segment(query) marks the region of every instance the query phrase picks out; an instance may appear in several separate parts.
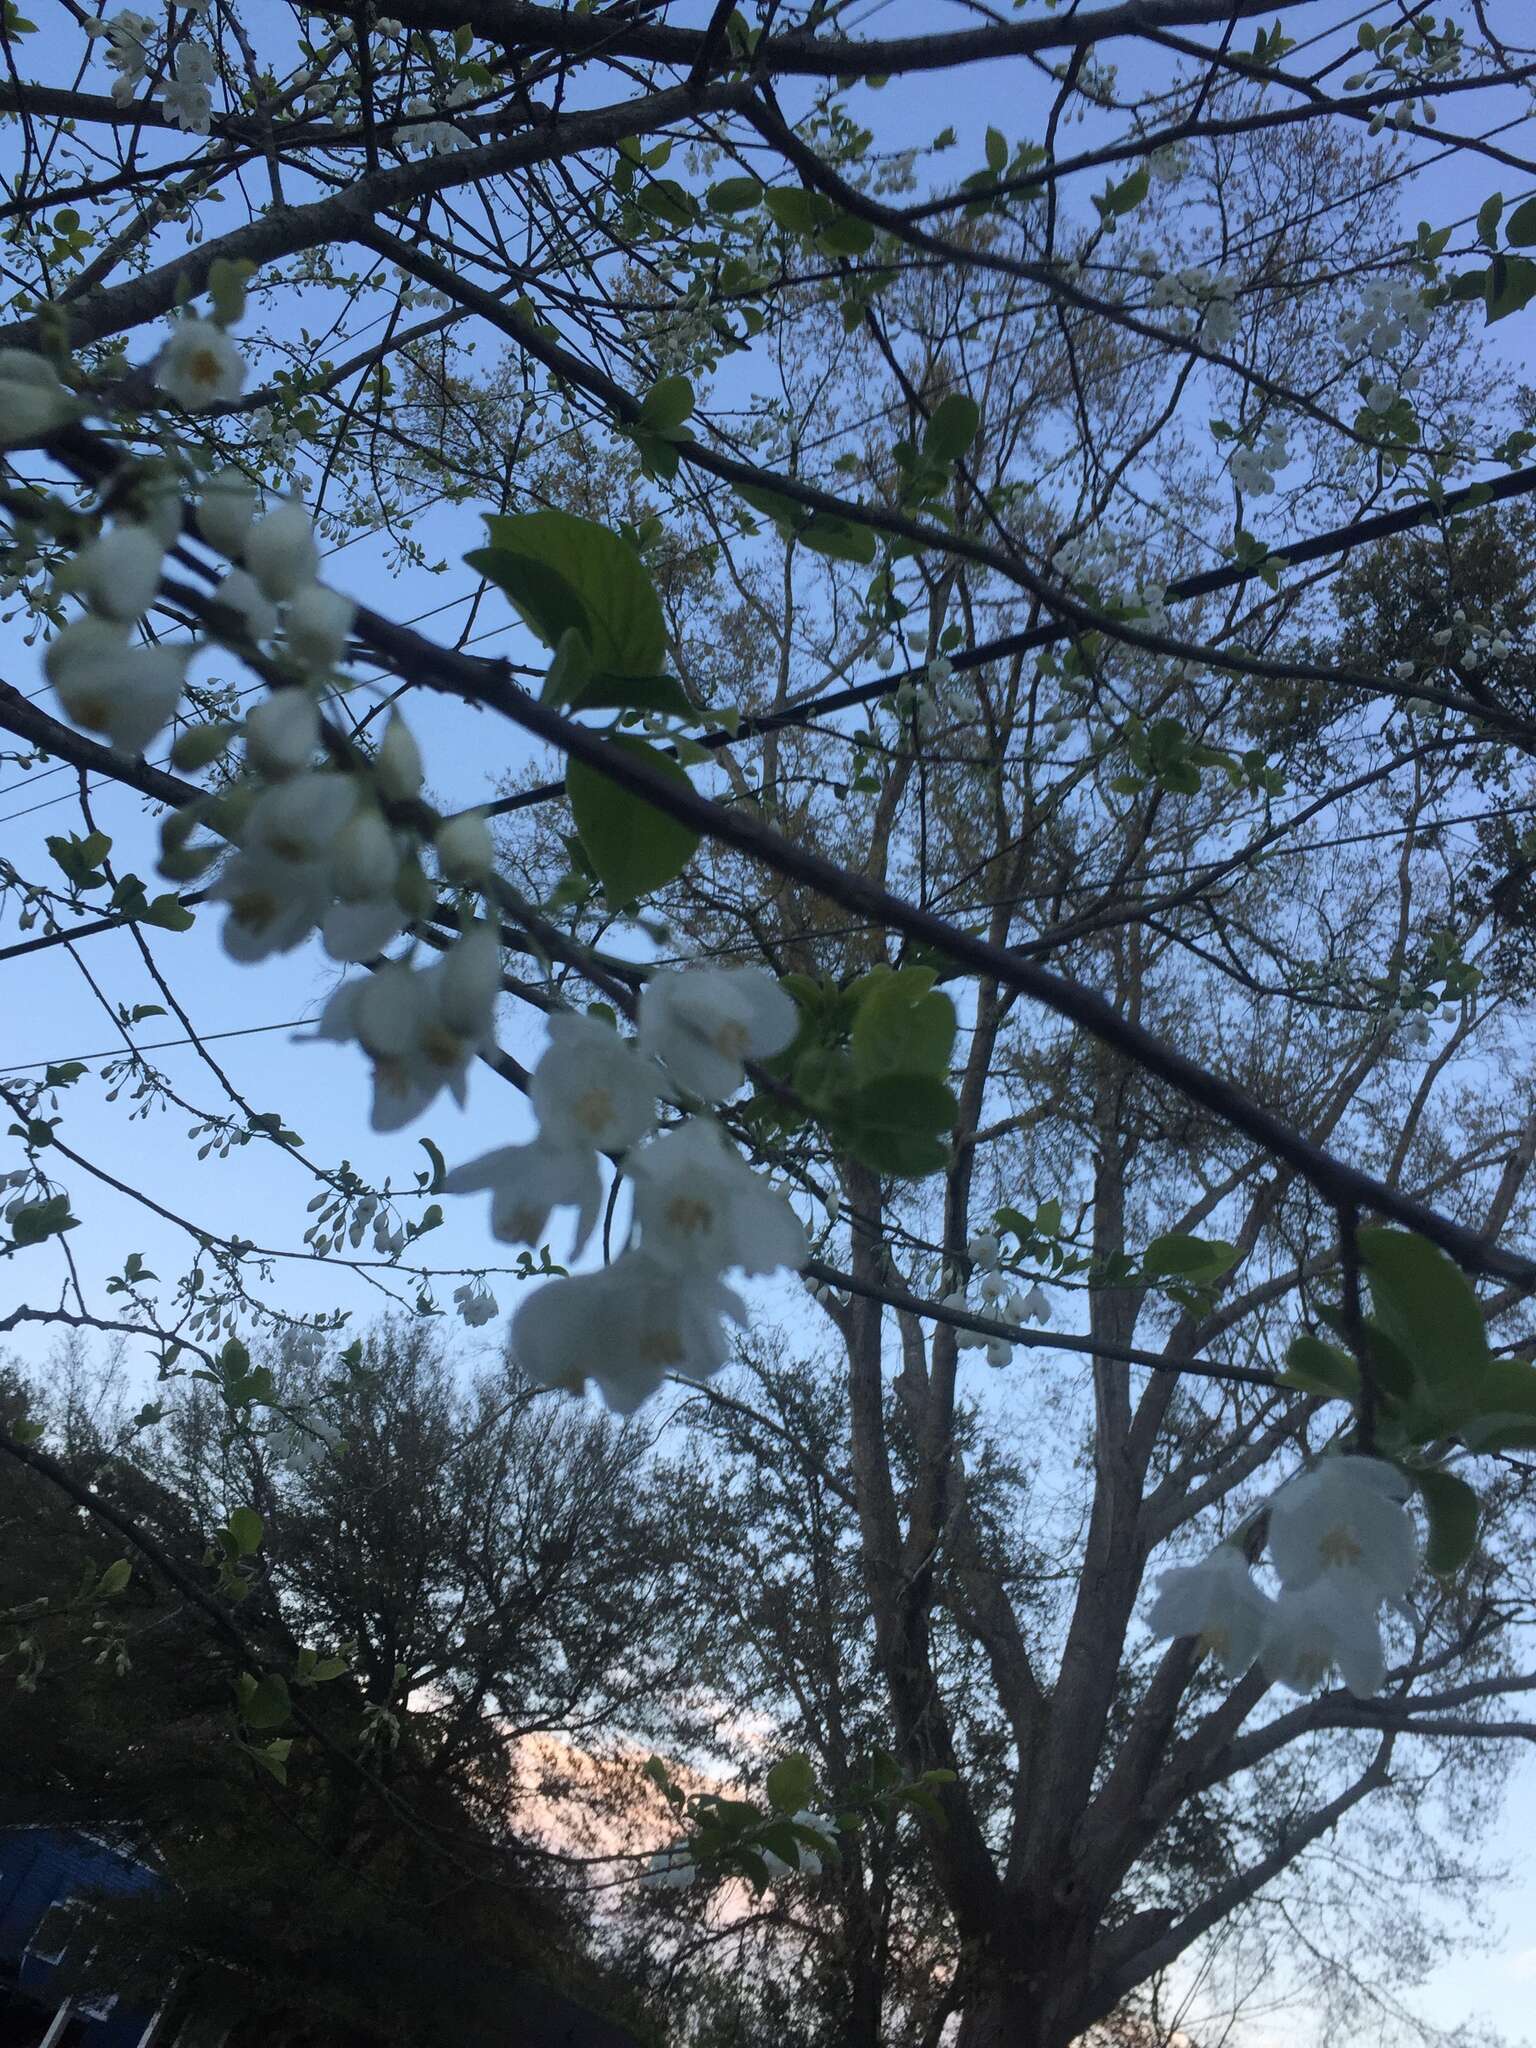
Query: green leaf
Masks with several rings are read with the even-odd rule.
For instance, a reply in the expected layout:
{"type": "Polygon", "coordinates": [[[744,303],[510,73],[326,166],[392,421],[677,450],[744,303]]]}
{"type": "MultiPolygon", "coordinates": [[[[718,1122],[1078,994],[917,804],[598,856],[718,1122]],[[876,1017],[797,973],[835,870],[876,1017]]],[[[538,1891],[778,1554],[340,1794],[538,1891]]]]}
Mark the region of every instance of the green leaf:
{"type": "Polygon", "coordinates": [[[852,1150],[876,1171],[900,1177],[916,1177],[940,1170],[948,1162],[949,1146],[939,1134],[952,1129],[959,1108],[951,1089],[932,1077],[919,1074],[900,1074],[879,1078],[853,1091],[839,1103],[837,1121],[852,1150]]]}
{"type": "Polygon", "coordinates": [[[850,1035],[854,1069],[860,1083],[899,1073],[945,1074],[956,1031],[955,1009],[949,997],[931,990],[932,972],[925,969],[906,969],[896,974],[880,977],[862,998],[850,1035]]]}
{"type": "Polygon", "coordinates": [[[1297,1335],[1288,1348],[1286,1369],[1282,1376],[1284,1381],[1305,1391],[1353,1402],[1358,1396],[1360,1384],[1358,1366],[1346,1352],[1313,1336],[1297,1335]]]}
{"type": "Polygon", "coordinates": [[[1424,1561],[1431,1571],[1441,1575],[1454,1573],[1465,1563],[1475,1547],[1480,1509],[1476,1491],[1456,1476],[1439,1468],[1415,1472],[1414,1477],[1426,1507],[1429,1529],[1424,1561]]]}
{"type": "Polygon", "coordinates": [[[957,460],[968,450],[978,430],[981,416],[976,402],[967,394],[955,391],[945,395],[934,409],[924,433],[924,453],[937,461],[947,463],[957,460]]]}
{"type": "Polygon", "coordinates": [[[1486,1328],[1472,1287],[1453,1261],[1426,1239],[1402,1230],[1371,1228],[1358,1232],[1362,1263],[1369,1279],[1374,1317],[1388,1338],[1407,1356],[1421,1379],[1434,1387],[1471,1378],[1487,1360],[1486,1328]]]}
{"type": "Polygon", "coordinates": [[[1204,1240],[1191,1236],[1172,1233],[1159,1236],[1150,1242],[1143,1256],[1143,1269],[1156,1277],[1171,1277],[1196,1284],[1211,1284],[1230,1268],[1237,1256],[1236,1247],[1223,1241],[1204,1240]]]}
{"type": "Polygon", "coordinates": [[[1505,224],[1504,229],[1506,240],[1511,246],[1523,247],[1536,243],[1536,198],[1530,198],[1518,205],[1505,224]]]}
{"type": "Polygon", "coordinates": [[[848,213],[840,213],[817,230],[816,239],[818,246],[828,254],[853,257],[866,254],[873,244],[875,231],[871,224],[848,213]]]}
{"type": "Polygon", "coordinates": [[[985,141],[985,151],[987,166],[994,174],[1000,174],[1006,167],[1010,155],[1006,138],[996,127],[989,127],[986,132],[985,141]]]}
{"type": "Polygon", "coordinates": [[[550,508],[536,513],[487,519],[492,545],[466,556],[467,563],[502,588],[536,634],[551,648],[558,647],[563,633],[573,629],[584,638],[594,668],[623,676],[656,676],[663,668],[666,647],[665,626],[659,598],[639,556],[629,543],[606,527],[550,508]]]}
{"type": "Polygon", "coordinates": [[[1479,240],[1491,250],[1496,248],[1496,232],[1503,211],[1504,201],[1502,193],[1494,193],[1483,202],[1476,215],[1476,227],[1479,240]]]}
{"type": "MultiPolygon", "coordinates": [[[[681,873],[699,843],[696,831],[583,763],[571,758],[567,765],[566,788],[580,842],[599,878],[609,902],[616,907],[629,904],[667,884],[681,873]]],[[[665,778],[685,790],[692,787],[678,764],[637,738],[615,734],[607,741],[608,746],[648,761],[665,778]]]]}
{"type": "Polygon", "coordinates": [[[771,217],[778,225],[796,233],[811,234],[828,219],[833,211],[832,205],[823,195],[798,187],[776,187],[766,190],[764,204],[771,217]]]}
{"type": "Polygon", "coordinates": [[[808,1758],[804,1754],[796,1753],[779,1760],[770,1770],[766,1780],[767,1797],[775,1809],[781,1812],[792,1813],[808,1806],[815,1789],[814,1773],[808,1758]]]}
{"type": "Polygon", "coordinates": [[[640,422],[654,433],[666,436],[675,434],[692,413],[695,401],[694,389],[689,379],[681,375],[672,375],[659,380],[646,395],[641,404],[640,422]]]}
{"type": "Polygon", "coordinates": [[[1524,257],[1500,254],[1495,256],[1488,270],[1484,292],[1487,309],[1487,324],[1491,324],[1523,309],[1536,295],[1536,264],[1524,257]]]}
{"type": "Polygon", "coordinates": [[[812,550],[829,558],[848,561],[867,566],[875,560],[878,550],[878,540],[871,530],[855,525],[829,514],[817,513],[799,531],[800,540],[812,550]]]}
{"type": "Polygon", "coordinates": [[[291,1739],[278,1739],[263,1746],[245,1745],[246,1753],[264,1770],[280,1784],[287,1784],[287,1763],[292,1746],[291,1739]]]}
{"type": "Polygon", "coordinates": [[[719,181],[709,187],[707,195],[709,205],[716,213],[733,214],[753,209],[761,203],[766,187],[758,180],[749,176],[738,176],[719,181]]]}
{"type": "Polygon", "coordinates": [[[117,1595],[126,1589],[131,1579],[131,1561],[125,1558],[115,1561],[104,1570],[97,1582],[96,1593],[103,1597],[117,1595]]]}
{"type": "Polygon", "coordinates": [[[253,1555],[259,1548],[263,1532],[262,1518],[251,1508],[240,1505],[229,1514],[227,1527],[236,1545],[238,1554],[244,1556],[253,1555]]]}
{"type": "Polygon", "coordinates": [[[257,1681],[248,1675],[242,1676],[240,1711],[246,1724],[254,1730],[274,1729],[283,1725],[291,1717],[291,1703],[286,1683],[279,1673],[267,1673],[257,1681]]]}
{"type": "Polygon", "coordinates": [[[195,915],[172,893],[162,893],[151,900],[141,915],[141,922],[162,929],[179,932],[189,929],[195,924],[195,915]]]}

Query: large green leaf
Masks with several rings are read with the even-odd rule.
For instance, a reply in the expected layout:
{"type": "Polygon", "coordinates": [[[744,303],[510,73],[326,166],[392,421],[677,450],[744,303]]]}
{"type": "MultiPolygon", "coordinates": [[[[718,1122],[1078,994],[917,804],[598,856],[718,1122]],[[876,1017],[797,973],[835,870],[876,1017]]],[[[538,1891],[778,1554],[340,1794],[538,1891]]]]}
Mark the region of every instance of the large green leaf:
{"type": "Polygon", "coordinates": [[[1433,1387],[1470,1379],[1488,1358],[1484,1321],[1472,1287],[1455,1263],[1427,1240],[1407,1231],[1374,1227],[1359,1232],[1360,1255],[1369,1279],[1374,1316],[1389,1339],[1407,1355],[1419,1377],[1433,1387]]]}
{"type": "Polygon", "coordinates": [[[1287,1351],[1286,1370],[1282,1376],[1286,1383],[1312,1393],[1353,1401],[1358,1395],[1360,1384],[1358,1367],[1346,1352],[1311,1335],[1303,1334],[1294,1338],[1287,1351]]]}
{"type": "MultiPolygon", "coordinates": [[[[690,827],[578,760],[567,763],[566,789],[580,841],[613,906],[627,905],[665,885],[680,873],[698,845],[698,834],[690,827]]],[[[635,737],[615,734],[605,744],[646,761],[665,778],[685,790],[692,788],[686,775],[675,761],[635,737]]]]}
{"type": "Polygon", "coordinates": [[[1149,1243],[1143,1256],[1143,1268],[1148,1274],[1176,1279],[1199,1285],[1211,1284],[1228,1270],[1238,1255],[1236,1247],[1224,1241],[1203,1239],[1175,1232],[1156,1237],[1149,1243]]]}
{"type": "Polygon", "coordinates": [[[964,454],[974,439],[980,423],[979,409],[974,400],[962,392],[949,392],[935,407],[924,434],[924,452],[938,461],[949,463],[964,454]]]}
{"type": "Polygon", "coordinates": [[[768,1772],[766,1788],[771,1805],[779,1811],[792,1813],[807,1806],[815,1790],[814,1772],[808,1759],[803,1753],[794,1753],[778,1761],[768,1772]]]}
{"type": "Polygon", "coordinates": [[[839,1129],[858,1156],[878,1171],[900,1177],[916,1177],[940,1170],[947,1162],[950,1148],[941,1134],[952,1129],[959,1106],[949,1088],[935,1078],[920,1074],[895,1074],[872,1081],[853,1091],[839,1104],[839,1129]]]}
{"type": "Polygon", "coordinates": [[[601,525],[552,508],[533,513],[487,519],[492,545],[466,556],[468,564],[504,590],[535,633],[553,649],[565,631],[573,628],[586,639],[594,668],[619,676],[656,677],[663,669],[666,650],[665,626],[659,598],[639,555],[626,540],[601,525]]]}
{"type": "Polygon", "coordinates": [[[948,996],[932,991],[932,970],[911,968],[875,978],[861,1000],[850,1037],[855,1074],[862,1083],[888,1074],[917,1073],[942,1076],[946,1072],[956,1029],[955,1008],[948,996]]]}
{"type": "Polygon", "coordinates": [[[1427,1469],[1414,1475],[1427,1511],[1429,1532],[1424,1559],[1430,1570],[1438,1574],[1452,1574],[1464,1564],[1475,1546],[1479,1516],[1479,1501],[1473,1489],[1455,1475],[1439,1469],[1427,1469]]]}

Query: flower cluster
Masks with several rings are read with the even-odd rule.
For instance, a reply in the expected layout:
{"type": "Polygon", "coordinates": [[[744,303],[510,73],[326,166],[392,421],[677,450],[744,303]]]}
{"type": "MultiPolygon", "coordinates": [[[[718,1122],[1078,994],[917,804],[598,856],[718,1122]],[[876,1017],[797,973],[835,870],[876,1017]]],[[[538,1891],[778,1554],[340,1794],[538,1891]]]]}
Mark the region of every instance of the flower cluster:
{"type": "Polygon", "coordinates": [[[798,1028],[795,1005],[770,977],[754,969],[694,968],[657,973],[641,996],[638,1039],[629,1041],[598,1019],[567,1014],[551,1020],[549,1046],[531,1076],[529,1094],[540,1128],[532,1142],[497,1149],[451,1171],[443,1184],[448,1193],[490,1191],[492,1233],[504,1242],[537,1243],[556,1209],[574,1210],[578,1253],[595,1229],[603,1192],[600,1154],[618,1155],[632,1184],[639,1243],[596,1272],[558,1280],[540,1289],[519,1310],[511,1331],[515,1355],[530,1378],[577,1393],[590,1379],[613,1410],[629,1414],[659,1388],[668,1371],[708,1377],[725,1363],[729,1347],[723,1319],[744,1321],[744,1305],[721,1277],[731,1269],[758,1275],[805,1263],[805,1232],[789,1204],[754,1173],[709,1116],[694,1116],[654,1136],[657,1097],[664,1092],[709,1104],[723,1101],[743,1085],[746,1060],[782,1050],[798,1028]]]}
{"type": "MultiPolygon", "coordinates": [[[[1050,1303],[1038,1281],[1020,1293],[1002,1267],[999,1240],[993,1232],[982,1232],[971,1239],[966,1250],[975,1273],[979,1275],[980,1309],[972,1309],[966,1285],[954,1289],[943,1298],[942,1305],[952,1311],[978,1313],[1015,1326],[1030,1322],[1043,1325],[1050,1320],[1050,1303]]],[[[1006,1339],[963,1328],[955,1338],[959,1349],[984,1349],[989,1365],[1000,1370],[1012,1362],[1013,1345],[1006,1339]]]]}
{"type": "Polygon", "coordinates": [[[897,713],[912,717],[919,725],[938,724],[946,721],[970,723],[981,717],[982,705],[974,690],[956,676],[948,656],[938,655],[926,662],[922,680],[902,682],[893,695],[897,713]]]}
{"type": "Polygon", "coordinates": [[[1180,334],[1192,331],[1197,318],[1201,318],[1205,337],[1219,345],[1229,342],[1237,332],[1237,313],[1235,305],[1236,280],[1223,273],[1213,273],[1204,266],[1195,265],[1161,273],[1155,280],[1147,303],[1153,310],[1174,309],[1174,327],[1180,334]]]}
{"type": "Polygon", "coordinates": [[[1351,353],[1358,351],[1381,359],[1401,344],[1406,334],[1421,341],[1430,333],[1431,309],[1426,290],[1415,278],[1396,280],[1374,279],[1363,289],[1360,310],[1341,319],[1337,332],[1341,345],[1351,353]]]}
{"type": "Polygon", "coordinates": [[[1276,475],[1287,466],[1290,459],[1286,445],[1284,429],[1278,423],[1270,422],[1254,445],[1240,444],[1232,453],[1228,465],[1234,486],[1251,498],[1274,493],[1276,475]]]}
{"type": "Polygon", "coordinates": [[[1418,1534],[1405,1505],[1409,1484],[1396,1467],[1368,1456],[1330,1456],[1285,1484],[1268,1505],[1268,1550],[1281,1590],[1272,1598],[1255,1582],[1241,1548],[1225,1542],[1199,1564],[1162,1575],[1148,1623],[1158,1637],[1197,1637],[1232,1677],[1241,1676],[1257,1658],[1270,1679],[1298,1692],[1316,1689],[1335,1665],[1357,1698],[1378,1692],[1387,1671],[1378,1618],[1383,1602],[1402,1603],[1418,1567],[1418,1534]]]}
{"type": "Polygon", "coordinates": [[[149,66],[149,45],[156,32],[156,25],[152,19],[135,11],[124,9],[105,22],[90,22],[86,32],[93,37],[105,36],[107,43],[106,59],[108,66],[119,74],[112,84],[111,96],[120,108],[131,103],[135,86],[145,75],[149,66]]]}
{"type": "Polygon", "coordinates": [[[215,73],[213,51],[194,40],[183,40],[176,49],[172,77],[164,81],[159,88],[161,100],[167,114],[184,131],[206,135],[209,131],[212,112],[211,86],[215,73]]]}

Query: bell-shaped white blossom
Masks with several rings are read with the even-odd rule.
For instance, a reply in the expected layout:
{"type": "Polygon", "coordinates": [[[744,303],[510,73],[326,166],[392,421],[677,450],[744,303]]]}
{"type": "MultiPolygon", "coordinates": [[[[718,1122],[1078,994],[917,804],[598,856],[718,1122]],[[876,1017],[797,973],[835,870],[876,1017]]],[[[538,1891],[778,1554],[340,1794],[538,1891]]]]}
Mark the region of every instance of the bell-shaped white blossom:
{"type": "Polygon", "coordinates": [[[104,736],[112,747],[129,755],[142,753],[173,717],[180,697],[190,650],[186,645],[129,645],[125,629],[109,621],[86,616],[63,629],[50,644],[43,664],[64,711],[75,724],[104,736]]]}
{"type": "Polygon", "coordinates": [[[357,805],[357,790],[350,776],[326,770],[309,770],[263,792],[250,811],[240,832],[241,843],[249,849],[297,864],[328,858],[338,836],[351,818],[357,805]]]}
{"type": "Polygon", "coordinates": [[[399,871],[399,855],[393,833],[381,813],[370,805],[357,808],[336,835],[330,850],[332,878],[337,895],[348,902],[391,896],[399,871]]]}
{"type": "Polygon", "coordinates": [[[232,558],[242,554],[261,502],[256,488],[242,472],[230,466],[212,474],[203,487],[198,502],[197,519],[200,532],[209,543],[232,558]]]}
{"type": "Polygon", "coordinates": [[[1051,1312],[1049,1299],[1042,1287],[1036,1281],[1022,1298],[1019,1310],[1020,1319],[1030,1321],[1043,1326],[1050,1321],[1051,1312]]]}
{"type": "Polygon", "coordinates": [[[472,809],[445,820],[436,833],[434,845],[443,878],[454,884],[478,883],[489,874],[494,863],[494,842],[489,824],[482,812],[472,809]]]}
{"type": "Polygon", "coordinates": [[[288,497],[252,525],[244,546],[245,564],[265,594],[274,601],[290,601],[316,581],[320,557],[309,514],[298,500],[288,497]]]}
{"type": "Polygon", "coordinates": [[[209,898],[229,905],[221,936],[229,957],[247,965],[295,948],[308,938],[326,915],[331,899],[328,872],[321,862],[293,863],[267,854],[237,851],[224,865],[208,890],[209,898]]]}
{"type": "Polygon", "coordinates": [[[416,1118],[445,1086],[462,1106],[466,1097],[468,1063],[491,1041],[501,956],[494,936],[483,925],[460,940],[445,956],[424,970],[402,962],[387,962],[377,973],[343,985],[326,1004],[316,1031],[321,1038],[357,1041],[372,1061],[374,1074],[373,1129],[395,1131],[416,1118]]]}
{"type": "Polygon", "coordinates": [[[787,1200],[768,1186],[723,1139],[715,1125],[697,1117],[641,1147],[625,1163],[635,1185],[635,1214],[644,1250],[660,1264],[681,1273],[716,1273],[736,1267],[750,1274],[765,1274],[783,1267],[798,1270],[809,1255],[804,1228],[787,1200]]]}
{"type": "Polygon", "coordinates": [[[244,731],[247,758],[264,776],[277,780],[300,772],[309,766],[320,739],[319,707],[305,689],[289,688],[276,690],[247,713],[244,731]]]}
{"type": "Polygon", "coordinates": [[[639,1881],[642,1887],[649,1889],[663,1889],[686,1888],[694,1883],[698,1874],[686,1841],[682,1840],[655,1851],[639,1881]]]}
{"type": "Polygon", "coordinates": [[[1214,1655],[1229,1676],[1239,1676],[1251,1666],[1262,1647],[1275,1604],[1254,1580],[1245,1557],[1235,1545],[1222,1543],[1197,1565],[1172,1569],[1160,1576],[1147,1624],[1155,1637],[1198,1637],[1202,1648],[1214,1655]]]}
{"type": "Polygon", "coordinates": [[[977,1266],[985,1270],[993,1269],[998,1261],[1000,1250],[999,1240],[995,1233],[989,1231],[976,1234],[969,1241],[966,1254],[977,1266]]]}
{"type": "Polygon", "coordinates": [[[129,625],[148,611],[157,593],[165,550],[157,536],[147,527],[126,522],[112,525],[84,548],[76,558],[72,570],[73,585],[95,613],[129,625]]]}
{"type": "Polygon", "coordinates": [[[1014,1347],[1008,1340],[1001,1338],[992,1338],[986,1341],[985,1349],[986,1363],[994,1369],[1005,1369],[1012,1361],[1014,1347]]]}
{"type": "Polygon", "coordinates": [[[501,1242],[537,1245],[545,1240],[551,1215],[556,1209],[573,1208],[577,1211],[573,1252],[581,1250],[596,1225],[602,1201],[602,1180],[597,1158],[590,1146],[562,1147],[541,1136],[530,1143],[496,1149],[451,1170],[442,1181],[445,1193],[458,1194],[489,1190],[492,1196],[490,1217],[492,1234],[501,1242]]]}
{"type": "Polygon", "coordinates": [[[234,401],[244,384],[247,366],[237,346],[217,323],[196,317],[178,319],[156,362],[156,379],[173,400],[188,411],[234,401]]]}
{"type": "Polygon", "coordinates": [[[210,131],[213,106],[211,93],[207,84],[178,76],[163,80],[158,90],[164,111],[176,126],[186,132],[207,135],[210,131]]]}
{"type": "MultiPolygon", "coordinates": [[[[766,1847],[761,1853],[770,1877],[781,1878],[797,1874],[810,1877],[821,1876],[823,1868],[822,1852],[809,1844],[801,1842],[796,1845],[796,1862],[792,1865],[766,1847]]],[[[830,1850],[835,1846],[836,1832],[833,1822],[826,1816],[802,1809],[792,1816],[793,1823],[799,1828],[819,1837],[825,1849],[830,1850]]]]}
{"type": "Polygon", "coordinates": [[[610,1410],[630,1415],[657,1391],[668,1372],[703,1379],[718,1371],[729,1357],[730,1343],[722,1318],[745,1323],[745,1309],[738,1296],[711,1275],[670,1271],[643,1250],[629,1252],[598,1272],[550,1281],[518,1308],[512,1327],[512,1352],[519,1366],[534,1382],[578,1394],[589,1380],[596,1385],[610,1410]]]}
{"type": "Polygon", "coordinates": [[[278,610],[246,569],[233,568],[223,577],[214,594],[214,601],[234,614],[253,641],[262,642],[274,638],[278,625],[278,610]]]}
{"type": "Polygon", "coordinates": [[[625,1151],[654,1127],[657,1073],[613,1028],[595,1018],[564,1013],[550,1018],[549,1045],[531,1075],[529,1095],[543,1137],[558,1147],[592,1149],[612,1153],[625,1151]]]}
{"type": "Polygon", "coordinates": [[[398,802],[414,801],[420,796],[424,779],[422,761],[418,746],[407,724],[398,711],[391,711],[374,764],[375,775],[379,788],[386,798],[398,802]]]}
{"type": "Polygon", "coordinates": [[[1375,1458],[1333,1455],[1285,1484],[1269,1505],[1268,1548],[1281,1582],[1288,1588],[1306,1588],[1332,1572],[1352,1571],[1382,1599],[1402,1599],[1416,1574],[1419,1552],[1417,1532],[1406,1505],[1409,1483],[1395,1467],[1375,1458]]]}
{"type": "Polygon", "coordinates": [[[479,1327],[492,1320],[499,1314],[499,1304],[483,1281],[467,1282],[455,1289],[453,1296],[462,1320],[471,1328],[479,1327]]]}
{"type": "Polygon", "coordinates": [[[642,1048],[661,1059],[678,1085],[706,1101],[724,1100],[742,1086],[746,1060],[772,1056],[791,1042],[799,1025],[795,1002],[770,975],[756,968],[690,967],[666,970],[654,976],[642,994],[639,1011],[639,1035],[642,1048]]]}
{"type": "Polygon", "coordinates": [[[309,669],[329,673],[343,661],[356,612],[355,602],[340,593],[315,583],[298,591],[290,603],[284,621],[286,642],[295,659],[309,669]]]}
{"type": "Polygon", "coordinates": [[[0,447],[25,446],[41,439],[76,416],[78,405],[60,381],[52,364],[42,357],[28,351],[6,348],[0,350],[0,447]]]}
{"type": "Polygon", "coordinates": [[[1380,1690],[1387,1669],[1379,1628],[1379,1597],[1376,1588],[1357,1570],[1346,1566],[1328,1570],[1304,1585],[1284,1587],[1269,1616],[1260,1652],[1265,1673],[1273,1680],[1300,1694],[1313,1691],[1322,1684],[1330,1668],[1337,1666],[1349,1690],[1359,1698],[1370,1697],[1380,1690]]]}

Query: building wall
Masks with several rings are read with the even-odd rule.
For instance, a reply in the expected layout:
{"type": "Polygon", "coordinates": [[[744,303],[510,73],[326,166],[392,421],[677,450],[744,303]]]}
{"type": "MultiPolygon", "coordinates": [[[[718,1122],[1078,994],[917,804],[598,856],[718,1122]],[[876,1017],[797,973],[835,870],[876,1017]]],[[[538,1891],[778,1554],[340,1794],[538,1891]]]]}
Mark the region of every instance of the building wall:
{"type": "MultiPolygon", "coordinates": [[[[0,1975],[45,2008],[58,2004],[57,1966],[25,1951],[49,1909],[73,1898],[97,1894],[127,1895],[158,1883],[154,1871],[106,1845],[80,1835],[44,1829],[0,1830],[0,1975]]],[[[117,2005],[104,2019],[81,2019],[88,2048],[136,2048],[150,2021],[150,2013],[117,2005]]]]}

